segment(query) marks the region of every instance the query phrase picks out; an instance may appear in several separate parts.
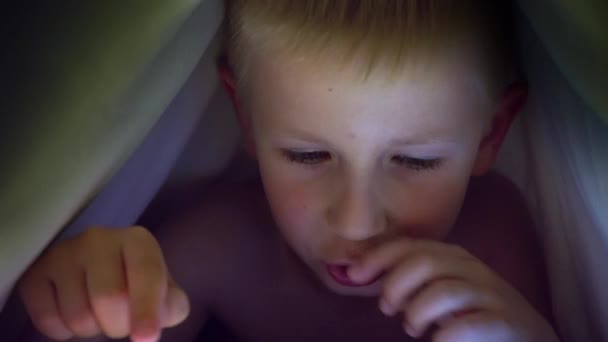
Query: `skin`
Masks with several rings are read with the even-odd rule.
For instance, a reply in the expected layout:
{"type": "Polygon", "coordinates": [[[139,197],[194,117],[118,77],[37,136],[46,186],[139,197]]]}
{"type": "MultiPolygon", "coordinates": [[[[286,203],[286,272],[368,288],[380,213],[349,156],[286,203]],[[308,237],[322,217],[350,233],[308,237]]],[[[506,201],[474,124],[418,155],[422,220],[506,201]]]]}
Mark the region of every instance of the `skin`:
{"type": "Polygon", "coordinates": [[[263,50],[253,55],[246,88],[236,92],[231,74],[225,69],[222,77],[234,100],[248,145],[260,165],[261,183],[231,189],[219,188],[193,212],[186,213],[157,234],[163,254],[153,238],[134,228],[121,233],[96,229],[97,239],[86,235],[57,245],[39,259],[21,281],[21,295],[37,327],[50,337],[89,336],[99,332],[117,337],[130,335],[134,341],[155,340],[163,327],[176,325],[189,314],[184,295],[172,281],[168,268],[190,298],[192,311],[184,323],[165,332],[166,340],[190,341],[210,317],[216,317],[244,340],[258,341],[367,340],[405,341],[421,335],[434,341],[551,341],[558,340],[549,323],[541,258],[533,238],[531,222],[516,190],[500,176],[486,175],[514,116],[525,100],[525,90],[511,89],[496,103],[478,92],[477,50],[464,42],[460,49],[445,52],[440,59],[430,59],[424,73],[412,66],[390,82],[378,75],[358,83],[356,66],[340,69],[273,57],[263,50]],[[120,293],[122,297],[111,311],[103,305],[105,292],[74,269],[84,269],[86,274],[116,277],[109,293],[120,293]],[[367,286],[344,286],[335,281],[326,270],[327,263],[348,265],[348,277],[359,285],[382,276],[367,286]],[[43,291],[36,287],[39,283],[52,283],[59,289],[70,284],[82,288],[77,297],[59,290],[56,301],[48,287],[43,291]],[[82,322],[60,308],[74,301],[88,319],[82,322]],[[101,262],[101,249],[115,252],[101,262]]]}
{"type": "Polygon", "coordinates": [[[45,252],[24,274],[19,286],[19,291],[34,325],[41,333],[55,340],[65,340],[74,336],[89,337],[102,333],[110,338],[121,338],[130,335],[134,341],[157,341],[160,328],[171,327],[183,321],[188,314],[189,306],[187,295],[171,280],[158,241],[143,227],[133,227],[122,230],[94,227],[77,237],[63,241],[45,252]]]}

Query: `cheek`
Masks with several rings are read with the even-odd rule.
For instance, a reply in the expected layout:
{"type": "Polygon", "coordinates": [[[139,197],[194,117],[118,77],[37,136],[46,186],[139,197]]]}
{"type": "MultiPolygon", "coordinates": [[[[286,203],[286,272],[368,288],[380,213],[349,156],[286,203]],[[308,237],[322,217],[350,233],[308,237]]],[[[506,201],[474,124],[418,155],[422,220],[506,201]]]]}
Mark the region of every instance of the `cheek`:
{"type": "Polygon", "coordinates": [[[274,184],[270,184],[266,186],[268,199],[275,212],[275,215],[279,217],[280,221],[285,221],[298,226],[309,220],[311,209],[307,200],[309,196],[306,190],[299,186],[290,186],[290,184],[284,184],[282,185],[275,181],[274,184]]]}
{"type": "Polygon", "coordinates": [[[288,239],[291,238],[299,239],[311,235],[311,230],[320,226],[316,221],[319,216],[317,208],[315,208],[314,194],[307,185],[306,183],[290,178],[288,173],[280,166],[266,165],[264,166],[260,165],[261,174],[263,181],[267,199],[278,227],[288,239]]]}
{"type": "Polygon", "coordinates": [[[402,184],[398,187],[394,187],[392,203],[396,204],[391,210],[393,214],[391,218],[396,230],[413,237],[441,240],[445,239],[457,218],[463,202],[469,177],[429,177],[427,179],[407,184],[402,184]]]}

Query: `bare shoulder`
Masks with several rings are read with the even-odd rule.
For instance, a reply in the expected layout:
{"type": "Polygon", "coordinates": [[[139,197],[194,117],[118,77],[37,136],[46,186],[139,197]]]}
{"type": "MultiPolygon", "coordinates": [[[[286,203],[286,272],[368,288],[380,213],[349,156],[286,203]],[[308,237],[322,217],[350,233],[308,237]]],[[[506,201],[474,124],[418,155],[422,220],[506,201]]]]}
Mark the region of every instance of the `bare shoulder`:
{"type": "Polygon", "coordinates": [[[223,271],[234,263],[244,264],[245,256],[258,254],[264,243],[273,238],[272,222],[261,186],[257,181],[247,183],[225,183],[212,186],[196,205],[176,215],[160,228],[156,233],[171,271],[187,282],[196,282],[196,288],[209,288],[216,282],[222,282],[223,271]]]}
{"type": "Polygon", "coordinates": [[[547,279],[543,252],[534,222],[526,205],[525,200],[518,188],[505,177],[497,173],[491,173],[485,176],[472,180],[457,225],[458,241],[462,241],[463,246],[483,261],[524,295],[541,313],[548,315],[550,311],[547,279]]]}
{"type": "Polygon", "coordinates": [[[163,239],[168,249],[172,239],[179,239],[179,244],[190,243],[206,247],[206,250],[224,250],[222,244],[244,242],[249,239],[244,234],[256,236],[260,236],[260,230],[253,231],[245,227],[269,222],[270,218],[262,187],[258,180],[246,182],[214,184],[208,188],[204,195],[197,200],[196,204],[185,209],[172,216],[168,221],[159,231],[158,236],[163,239]]]}
{"type": "Polygon", "coordinates": [[[155,234],[159,241],[172,277],[188,294],[191,306],[191,314],[185,323],[168,332],[168,340],[189,340],[216,311],[226,297],[230,296],[231,284],[237,284],[247,277],[247,272],[264,264],[260,259],[273,237],[267,206],[261,186],[257,182],[213,185],[197,204],[177,214],[155,230],[155,234]]]}

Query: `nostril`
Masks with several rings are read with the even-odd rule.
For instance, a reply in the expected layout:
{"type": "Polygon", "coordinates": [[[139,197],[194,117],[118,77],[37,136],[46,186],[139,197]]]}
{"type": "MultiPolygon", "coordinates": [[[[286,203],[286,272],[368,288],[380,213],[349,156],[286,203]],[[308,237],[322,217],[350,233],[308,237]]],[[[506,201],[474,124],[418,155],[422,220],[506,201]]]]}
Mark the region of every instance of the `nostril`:
{"type": "Polygon", "coordinates": [[[348,259],[354,261],[360,260],[363,256],[371,250],[375,248],[378,244],[377,240],[379,240],[380,236],[376,237],[369,238],[365,240],[359,241],[350,241],[345,249],[345,254],[348,259]]]}

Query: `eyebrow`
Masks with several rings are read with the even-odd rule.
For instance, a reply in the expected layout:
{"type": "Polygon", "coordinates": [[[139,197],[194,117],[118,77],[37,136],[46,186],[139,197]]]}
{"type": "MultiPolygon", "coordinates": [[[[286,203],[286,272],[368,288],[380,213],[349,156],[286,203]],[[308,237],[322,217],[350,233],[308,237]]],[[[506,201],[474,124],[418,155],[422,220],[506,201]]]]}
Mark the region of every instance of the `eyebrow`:
{"type": "Polygon", "coordinates": [[[328,141],[327,141],[321,137],[317,136],[298,127],[289,126],[285,129],[283,129],[281,133],[277,135],[278,140],[285,141],[295,141],[317,143],[328,144],[328,141]]]}
{"type": "Polygon", "coordinates": [[[454,140],[450,139],[426,138],[412,137],[406,137],[404,138],[396,138],[391,140],[390,143],[392,145],[420,145],[441,144],[454,144],[458,143],[454,140]]]}

